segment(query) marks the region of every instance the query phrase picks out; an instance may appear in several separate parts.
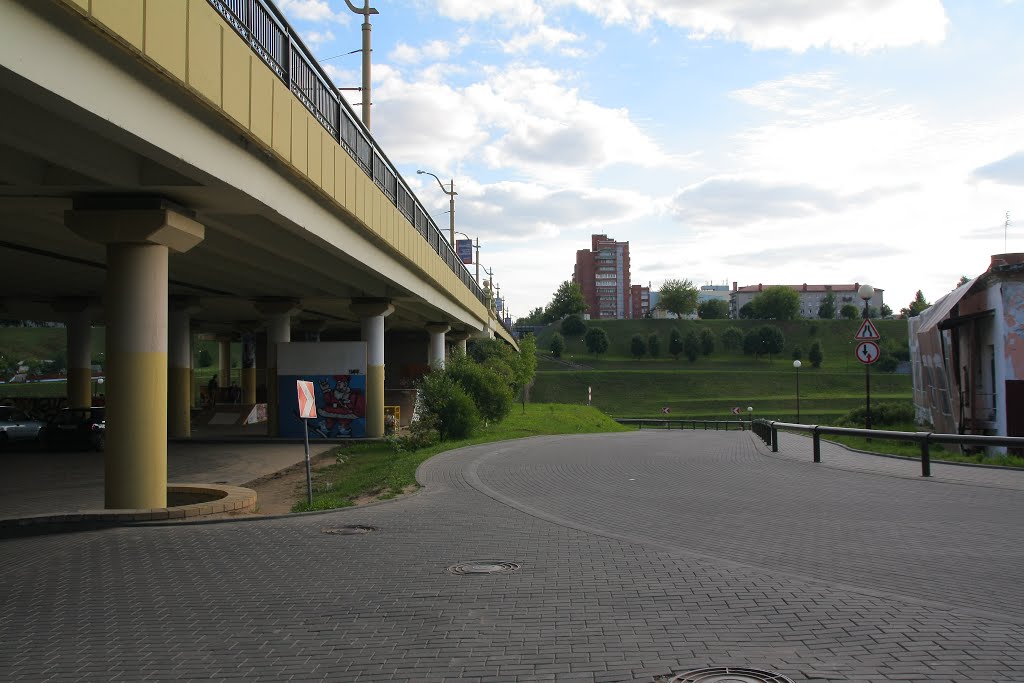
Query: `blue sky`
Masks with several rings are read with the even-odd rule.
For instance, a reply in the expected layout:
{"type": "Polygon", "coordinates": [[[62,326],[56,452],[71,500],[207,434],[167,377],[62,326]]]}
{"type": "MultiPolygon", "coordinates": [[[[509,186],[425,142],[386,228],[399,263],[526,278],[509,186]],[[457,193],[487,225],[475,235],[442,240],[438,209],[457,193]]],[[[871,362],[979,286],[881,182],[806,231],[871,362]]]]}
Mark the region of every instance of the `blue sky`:
{"type": "MultiPolygon", "coordinates": [[[[418,167],[455,180],[457,229],[481,240],[481,263],[492,270],[514,317],[546,303],[561,281],[571,278],[576,249],[589,248],[591,233],[603,233],[631,245],[631,281],[658,287],[667,278],[688,278],[696,284],[869,283],[885,289],[885,301],[898,312],[920,288],[931,302],[953,289],[960,275],[974,276],[986,270],[990,255],[1024,248],[1024,0],[820,0],[444,0],[374,1],[372,133],[442,227],[447,226],[447,198],[429,176],[415,175],[418,167]],[[1011,214],[1004,248],[1005,213],[1011,214]]],[[[280,0],[278,4],[340,88],[360,85],[360,54],[330,58],[361,47],[361,19],[340,0],[280,0]]],[[[345,91],[350,102],[360,102],[360,93],[345,91]]]]}

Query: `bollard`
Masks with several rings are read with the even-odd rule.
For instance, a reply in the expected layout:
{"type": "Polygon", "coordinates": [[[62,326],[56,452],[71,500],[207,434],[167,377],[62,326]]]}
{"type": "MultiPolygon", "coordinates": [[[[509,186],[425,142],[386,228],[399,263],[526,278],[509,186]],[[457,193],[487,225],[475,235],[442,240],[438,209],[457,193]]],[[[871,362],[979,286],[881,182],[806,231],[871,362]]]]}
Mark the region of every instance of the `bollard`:
{"type": "Polygon", "coordinates": [[[813,462],[817,463],[821,463],[820,444],[820,439],[819,426],[815,425],[813,429],[813,462]]]}
{"type": "Polygon", "coordinates": [[[921,444],[921,459],[922,477],[931,477],[930,466],[930,456],[929,439],[933,433],[926,433],[921,444]]]}

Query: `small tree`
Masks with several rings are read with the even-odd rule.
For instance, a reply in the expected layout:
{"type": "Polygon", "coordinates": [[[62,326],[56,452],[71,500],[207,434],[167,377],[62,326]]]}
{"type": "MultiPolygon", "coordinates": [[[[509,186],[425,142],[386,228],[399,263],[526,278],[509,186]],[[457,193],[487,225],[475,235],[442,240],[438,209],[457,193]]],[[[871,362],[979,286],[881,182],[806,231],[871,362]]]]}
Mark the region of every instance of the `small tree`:
{"type": "Polygon", "coordinates": [[[578,283],[567,280],[562,282],[545,309],[543,317],[544,322],[553,322],[571,314],[583,313],[587,311],[587,305],[578,283]]]}
{"type": "Polygon", "coordinates": [[[856,319],[859,316],[860,312],[857,306],[848,303],[843,305],[840,310],[840,315],[843,319],[852,320],[856,319]]]}
{"type": "Polygon", "coordinates": [[[670,331],[668,349],[669,353],[673,356],[675,360],[678,360],[679,356],[684,350],[682,337],[678,329],[672,328],[670,331]]]}
{"type": "Polygon", "coordinates": [[[754,319],[758,317],[757,313],[754,306],[752,302],[748,302],[739,308],[738,314],[741,319],[754,319]]]}
{"type": "Polygon", "coordinates": [[[444,372],[452,377],[471,398],[482,418],[486,421],[499,421],[508,415],[515,397],[509,378],[503,377],[499,369],[493,366],[481,364],[469,357],[458,354],[448,360],[444,372]]]}
{"type": "Polygon", "coordinates": [[[745,355],[753,355],[758,358],[762,352],[762,340],[758,330],[752,329],[745,334],[743,336],[742,348],[745,355]]]}
{"type": "Polygon", "coordinates": [[[820,305],[818,311],[818,317],[821,319],[835,319],[836,315],[836,297],[833,291],[829,290],[825,298],[820,305]]]}
{"type": "Polygon", "coordinates": [[[559,333],[555,332],[552,337],[549,345],[549,349],[554,357],[560,358],[565,348],[565,344],[563,336],[559,333]]]}
{"type": "Polygon", "coordinates": [[[791,356],[793,360],[802,360],[802,356],[803,354],[802,350],[800,346],[795,346],[792,351],[791,356]]]}
{"type": "Polygon", "coordinates": [[[570,314],[563,319],[560,326],[562,333],[567,336],[575,338],[579,338],[585,333],[587,328],[582,318],[576,314],[570,314]]]}
{"type": "Polygon", "coordinates": [[[736,351],[742,349],[743,343],[743,331],[736,327],[730,327],[721,333],[720,340],[724,349],[732,351],[736,351]]]}
{"type": "Polygon", "coordinates": [[[653,358],[659,357],[660,349],[660,340],[656,334],[651,334],[647,339],[648,354],[653,358]]]}
{"type": "Polygon", "coordinates": [[[646,354],[647,350],[647,345],[642,335],[638,334],[632,336],[630,348],[632,354],[638,359],[646,354]]]}
{"type": "Polygon", "coordinates": [[[698,307],[698,316],[702,319],[727,319],[729,316],[729,305],[726,301],[719,299],[710,299],[701,303],[698,307]]]}
{"type": "Polygon", "coordinates": [[[462,387],[445,371],[435,371],[428,374],[421,380],[419,397],[423,418],[437,429],[440,440],[467,438],[479,424],[480,418],[478,410],[472,399],[462,387]]]}
{"type": "Polygon", "coordinates": [[[601,354],[607,351],[609,344],[609,340],[605,330],[595,327],[588,329],[584,338],[587,350],[592,353],[597,354],[601,354]]]}
{"type": "Polygon", "coordinates": [[[758,319],[791,320],[797,318],[800,310],[800,298],[798,293],[790,287],[781,285],[767,287],[751,301],[758,319]]]}
{"type": "Polygon", "coordinates": [[[888,305],[883,303],[881,306],[880,311],[882,317],[887,318],[893,315],[893,311],[888,305]]]}
{"type": "Polygon", "coordinates": [[[784,336],[780,328],[770,325],[760,327],[759,334],[763,343],[763,350],[768,353],[770,363],[772,354],[779,354],[784,350],[785,342],[784,336]]]}
{"type": "Polygon", "coordinates": [[[823,359],[823,355],[820,343],[816,341],[811,346],[808,354],[808,358],[814,368],[820,368],[823,359]]]}
{"type": "Polygon", "coordinates": [[[665,281],[660,289],[658,307],[675,314],[677,318],[693,312],[696,308],[697,297],[698,293],[697,289],[690,280],[669,279],[665,281]]]}
{"type": "Polygon", "coordinates": [[[927,301],[924,297],[922,291],[918,290],[913,301],[909,305],[907,308],[901,309],[901,314],[905,317],[915,317],[917,316],[931,305],[927,301]]]}
{"type": "Polygon", "coordinates": [[[702,355],[707,356],[711,354],[714,350],[715,344],[715,334],[709,329],[705,328],[700,331],[699,338],[699,342],[702,355]]]}
{"type": "Polygon", "coordinates": [[[689,331],[683,341],[683,349],[685,354],[690,361],[693,362],[697,359],[700,351],[700,343],[695,332],[689,331]]]}

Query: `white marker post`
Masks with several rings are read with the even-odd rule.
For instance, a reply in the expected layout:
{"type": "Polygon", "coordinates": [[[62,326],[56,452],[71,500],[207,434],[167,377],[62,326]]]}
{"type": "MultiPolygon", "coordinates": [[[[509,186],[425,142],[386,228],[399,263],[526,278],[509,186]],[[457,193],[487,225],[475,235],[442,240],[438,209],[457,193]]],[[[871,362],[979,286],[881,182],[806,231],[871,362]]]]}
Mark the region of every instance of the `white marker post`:
{"type": "Polygon", "coordinates": [[[304,429],[305,451],[305,459],[307,479],[308,504],[312,506],[313,498],[312,494],[311,471],[309,452],[308,429],[308,419],[317,417],[316,412],[316,406],[312,381],[297,380],[297,390],[299,410],[299,416],[303,419],[304,429]]]}

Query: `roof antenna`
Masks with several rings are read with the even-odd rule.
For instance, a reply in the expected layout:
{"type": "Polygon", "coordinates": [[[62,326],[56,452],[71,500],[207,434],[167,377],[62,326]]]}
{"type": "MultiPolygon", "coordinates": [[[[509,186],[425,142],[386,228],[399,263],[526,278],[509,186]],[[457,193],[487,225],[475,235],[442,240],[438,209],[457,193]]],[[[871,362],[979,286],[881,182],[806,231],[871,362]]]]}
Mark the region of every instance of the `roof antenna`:
{"type": "Polygon", "coordinates": [[[1010,216],[1009,211],[1006,211],[1005,217],[1004,230],[1004,253],[1007,253],[1007,237],[1008,227],[1010,223],[1010,216]]]}

